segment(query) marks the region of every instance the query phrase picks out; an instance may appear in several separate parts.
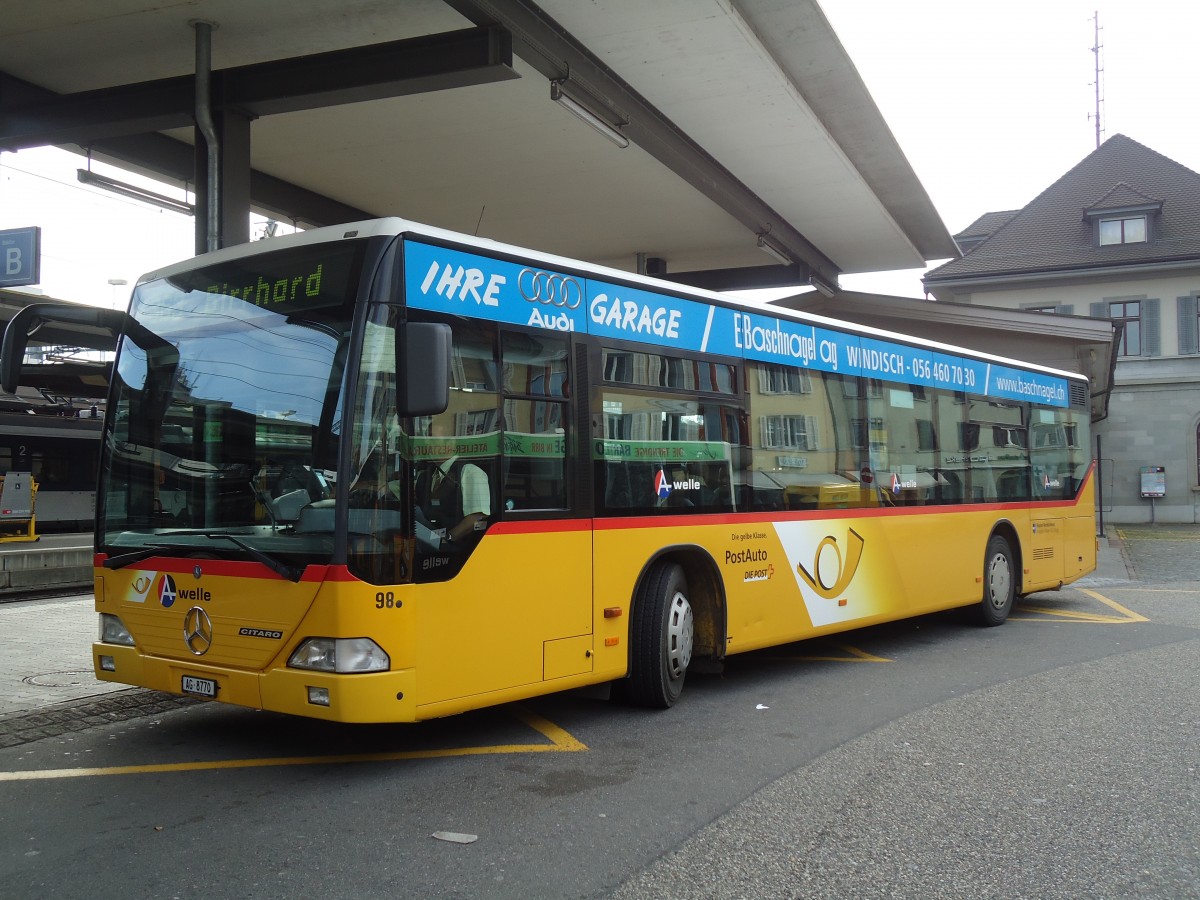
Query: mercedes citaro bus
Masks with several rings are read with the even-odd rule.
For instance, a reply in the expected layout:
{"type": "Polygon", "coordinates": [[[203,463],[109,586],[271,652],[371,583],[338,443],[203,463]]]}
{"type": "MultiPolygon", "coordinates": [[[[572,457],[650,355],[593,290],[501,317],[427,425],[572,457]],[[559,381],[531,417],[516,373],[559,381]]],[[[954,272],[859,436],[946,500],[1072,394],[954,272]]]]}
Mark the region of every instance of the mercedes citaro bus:
{"type": "Polygon", "coordinates": [[[226,248],[147,275],[137,283],[127,312],[33,306],[18,314],[4,337],[4,387],[16,386],[28,332],[39,323],[73,315],[119,335],[101,447],[95,539],[96,673],[100,679],[233,704],[347,722],[413,721],[609,681],[634,703],[665,709],[678,699],[691,663],[949,608],[972,607],[981,623],[1000,625],[1021,593],[1058,587],[1094,569],[1096,553],[1088,387],[1083,377],[879,330],[743,302],[645,277],[393,219],[380,219],[226,248]]]}

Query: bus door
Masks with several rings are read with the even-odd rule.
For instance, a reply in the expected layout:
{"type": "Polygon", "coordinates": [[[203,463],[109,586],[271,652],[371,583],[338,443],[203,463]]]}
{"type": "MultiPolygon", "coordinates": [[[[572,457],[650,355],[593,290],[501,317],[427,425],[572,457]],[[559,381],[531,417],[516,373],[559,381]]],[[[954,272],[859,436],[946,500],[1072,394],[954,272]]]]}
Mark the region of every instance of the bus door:
{"type": "Polygon", "coordinates": [[[438,415],[415,420],[410,442],[418,540],[413,574],[422,635],[417,651],[422,703],[440,703],[491,691],[517,690],[591,672],[593,661],[590,527],[575,515],[568,462],[572,436],[568,375],[569,345],[566,334],[533,334],[500,328],[488,322],[454,321],[452,378],[449,409],[438,415]]]}

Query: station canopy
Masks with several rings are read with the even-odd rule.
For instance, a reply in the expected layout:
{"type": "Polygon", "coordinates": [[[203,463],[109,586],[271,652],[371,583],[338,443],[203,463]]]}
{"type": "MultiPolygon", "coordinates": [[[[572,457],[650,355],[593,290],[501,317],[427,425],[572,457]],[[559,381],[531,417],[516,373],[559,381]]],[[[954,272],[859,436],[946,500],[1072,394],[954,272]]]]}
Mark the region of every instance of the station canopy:
{"type": "MultiPolygon", "coordinates": [[[[305,227],[388,215],[715,289],[811,284],[829,290],[843,273],[922,267],[929,260],[958,256],[956,247],[817,3],[807,0],[479,0],[198,0],[168,4],[146,0],[57,0],[7,4],[0,20],[0,150],[59,145],[179,184],[205,184],[210,167],[197,162],[196,71],[211,71],[211,110],[220,142],[221,206],[244,219],[250,209],[305,227]]],[[[220,243],[237,243],[236,227],[220,243]]]]}

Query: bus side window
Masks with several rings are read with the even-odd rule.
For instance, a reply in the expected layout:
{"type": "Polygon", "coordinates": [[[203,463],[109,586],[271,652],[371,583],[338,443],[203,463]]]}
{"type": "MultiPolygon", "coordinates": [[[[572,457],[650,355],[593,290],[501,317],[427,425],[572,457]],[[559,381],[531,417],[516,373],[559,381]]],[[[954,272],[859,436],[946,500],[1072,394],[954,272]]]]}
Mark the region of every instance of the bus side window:
{"type": "Polygon", "coordinates": [[[568,438],[564,426],[567,403],[553,400],[504,399],[505,430],[501,437],[503,483],[501,493],[504,510],[557,510],[567,508],[566,461],[568,438]]]}

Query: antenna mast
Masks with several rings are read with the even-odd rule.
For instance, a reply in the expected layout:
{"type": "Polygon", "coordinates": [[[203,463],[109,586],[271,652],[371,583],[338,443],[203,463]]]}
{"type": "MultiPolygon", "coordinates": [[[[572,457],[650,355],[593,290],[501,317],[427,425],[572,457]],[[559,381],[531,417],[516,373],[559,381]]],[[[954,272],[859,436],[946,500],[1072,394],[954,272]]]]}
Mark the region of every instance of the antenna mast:
{"type": "Polygon", "coordinates": [[[1101,63],[1101,51],[1103,46],[1100,42],[1100,30],[1097,10],[1093,16],[1094,31],[1094,44],[1091,50],[1094,56],[1095,73],[1094,78],[1095,100],[1095,114],[1089,114],[1089,119],[1094,119],[1095,125],[1095,135],[1096,147],[1099,148],[1103,132],[1101,117],[1101,107],[1104,101],[1102,94],[1102,77],[1103,69],[1101,63]]]}

